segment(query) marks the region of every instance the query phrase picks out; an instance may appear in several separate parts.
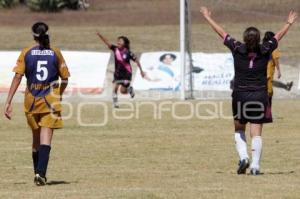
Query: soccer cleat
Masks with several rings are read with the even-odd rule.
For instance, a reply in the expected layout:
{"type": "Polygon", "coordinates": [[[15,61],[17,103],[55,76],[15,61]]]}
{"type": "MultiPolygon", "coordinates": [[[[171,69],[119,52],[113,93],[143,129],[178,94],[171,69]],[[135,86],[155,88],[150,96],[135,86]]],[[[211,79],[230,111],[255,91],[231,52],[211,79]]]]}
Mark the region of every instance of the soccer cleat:
{"type": "Polygon", "coordinates": [[[239,166],[237,170],[237,174],[239,175],[242,174],[246,174],[247,167],[248,169],[250,165],[249,163],[249,159],[247,158],[245,159],[244,159],[239,162],[239,166]]]}
{"type": "Polygon", "coordinates": [[[119,108],[119,104],[117,102],[113,102],[113,107],[115,108],[119,108]]]}
{"type": "Polygon", "coordinates": [[[133,88],[131,85],[128,89],[129,95],[130,93],[131,98],[134,98],[135,97],[135,93],[133,88]]]}
{"type": "Polygon", "coordinates": [[[251,167],[250,174],[254,176],[261,174],[260,173],[260,171],[258,169],[252,168],[251,167]]]}
{"type": "Polygon", "coordinates": [[[47,184],[47,180],[46,177],[43,177],[38,174],[36,174],[34,179],[34,183],[38,186],[43,186],[47,184]]]}
{"type": "Polygon", "coordinates": [[[293,85],[293,81],[292,81],[286,84],[286,90],[289,91],[290,91],[293,85]]]}

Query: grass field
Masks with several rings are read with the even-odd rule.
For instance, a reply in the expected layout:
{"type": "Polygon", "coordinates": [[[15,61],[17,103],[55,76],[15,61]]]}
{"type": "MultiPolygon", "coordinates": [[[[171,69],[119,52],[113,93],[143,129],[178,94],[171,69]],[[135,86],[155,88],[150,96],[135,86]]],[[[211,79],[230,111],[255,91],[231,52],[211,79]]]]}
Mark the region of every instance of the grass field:
{"type": "MultiPolygon", "coordinates": [[[[69,100],[75,108],[72,117],[65,121],[65,128],[55,132],[48,174],[49,185],[45,187],[36,187],[33,183],[33,177],[31,157],[31,133],[26,124],[21,102],[23,98],[17,97],[12,121],[5,120],[3,116],[0,117],[0,199],[165,199],[300,199],[300,125],[299,120],[300,104],[299,100],[274,100],[274,111],[275,122],[263,129],[264,144],[262,166],[263,175],[255,177],[249,175],[237,176],[236,169],[238,160],[233,141],[232,120],[219,118],[210,120],[199,119],[195,116],[188,120],[177,120],[172,117],[170,111],[162,112],[162,119],[154,119],[152,106],[142,106],[139,113],[139,119],[121,120],[114,117],[109,103],[103,102],[107,109],[94,105],[84,107],[80,118],[84,123],[103,122],[105,109],[108,113],[107,124],[101,127],[83,127],[78,124],[78,105],[83,100],[78,98],[69,100]]],[[[51,45],[67,50],[108,51],[99,41],[95,34],[97,30],[103,33],[110,41],[115,41],[117,36],[126,35],[131,39],[133,51],[138,54],[151,51],[179,50],[179,9],[178,0],[90,0],[91,8],[84,12],[64,11],[60,13],[32,13],[27,8],[19,7],[7,10],[0,9],[0,50],[19,50],[33,43],[30,28],[35,21],[45,21],[50,25],[51,45]],[[124,9],[128,13],[124,17],[124,9]]],[[[204,22],[199,13],[199,5],[206,5],[213,9],[216,18],[233,37],[240,39],[245,28],[254,25],[262,31],[270,30],[277,31],[284,23],[289,9],[300,10],[300,0],[192,0],[193,27],[192,32],[192,46],[194,52],[228,52],[222,42],[204,22]]],[[[281,62],[299,68],[300,45],[299,34],[300,28],[299,20],[280,44],[280,48],[282,55],[281,62]]],[[[223,104],[225,115],[230,115],[230,101],[216,101],[219,113],[223,104]]],[[[176,114],[188,114],[188,108],[179,105],[176,114]]],[[[0,92],[0,110],[3,110],[3,100],[7,95],[0,92]]],[[[201,107],[200,112],[205,115],[205,109],[211,106],[201,107]]],[[[136,110],[138,101],[131,101],[136,110]]],[[[192,101],[194,107],[201,101],[192,101]]],[[[105,88],[111,90],[111,83],[105,88]]],[[[109,82],[112,75],[108,73],[109,82]]],[[[160,101],[152,103],[164,103],[160,101]]]]}
{"type": "MultiPolygon", "coordinates": [[[[107,50],[104,45],[100,43],[95,35],[96,30],[101,32],[112,41],[115,41],[117,36],[122,35],[126,35],[131,39],[132,45],[132,50],[137,53],[164,50],[179,50],[179,1],[175,0],[104,0],[90,0],[91,8],[87,11],[73,12],[75,11],[66,11],[58,13],[32,13],[28,9],[21,7],[9,10],[0,9],[0,45],[1,50],[19,50],[32,44],[32,39],[30,27],[36,21],[46,21],[50,26],[50,31],[52,44],[63,49],[74,50],[97,50],[102,51],[107,50]],[[130,14],[123,15],[124,9],[130,14]]],[[[242,34],[246,27],[252,26],[256,26],[263,32],[267,30],[277,31],[285,23],[287,15],[290,9],[300,11],[300,2],[297,0],[265,0],[261,1],[227,0],[192,0],[192,20],[193,24],[192,31],[192,46],[194,52],[228,52],[216,35],[205,23],[199,12],[200,5],[208,5],[212,10],[216,20],[220,22],[228,32],[237,39],[241,39],[242,34]]],[[[298,37],[300,26],[298,21],[292,28],[289,34],[280,44],[280,49],[282,52],[282,62],[293,65],[298,64],[300,54],[298,48],[300,44],[298,37]]]]}
{"type": "MultiPolygon", "coordinates": [[[[273,199],[277,198],[292,199],[300,198],[300,172],[299,117],[300,105],[299,101],[274,101],[275,124],[267,125],[264,130],[264,145],[262,167],[263,175],[255,177],[251,176],[237,176],[235,172],[237,164],[237,155],[234,149],[232,123],[230,119],[201,120],[196,117],[188,120],[174,120],[169,111],[163,112],[161,121],[153,119],[153,109],[149,106],[141,106],[140,119],[123,120],[113,119],[110,107],[107,109],[109,114],[107,126],[99,127],[79,127],[76,114],[69,120],[65,121],[65,129],[57,131],[55,134],[48,175],[49,185],[45,187],[35,187],[33,180],[31,157],[31,134],[26,125],[21,104],[15,104],[15,112],[13,120],[8,122],[1,116],[0,123],[0,198],[30,198],[34,199],[43,198],[84,199],[88,198],[139,199],[173,199],[218,198],[231,199],[240,198],[273,199]]],[[[102,122],[104,109],[94,106],[87,106],[82,113],[83,122],[102,122]]],[[[224,115],[230,115],[230,101],[216,103],[224,103],[224,115]]],[[[180,115],[188,114],[185,106],[179,106],[176,112],[180,115]]],[[[204,107],[200,112],[204,115],[204,107]]],[[[75,107],[79,104],[73,103],[75,107]]]]}
{"type": "MultiPolygon", "coordinates": [[[[98,26],[84,26],[80,27],[74,26],[70,26],[66,27],[62,26],[55,26],[51,27],[51,31],[52,45],[65,49],[72,50],[87,50],[108,51],[106,47],[102,44],[96,36],[96,30],[101,32],[114,43],[118,35],[126,35],[131,39],[132,45],[132,50],[137,53],[166,50],[177,51],[179,50],[179,27],[176,25],[158,25],[156,26],[131,26],[121,27],[110,26],[106,27],[98,26]]],[[[228,52],[228,49],[224,47],[220,38],[206,25],[203,24],[193,25],[192,39],[193,37],[192,47],[194,52],[228,52]]],[[[0,40],[2,50],[18,50],[33,44],[33,43],[29,27],[20,27],[18,28],[4,26],[0,28],[1,35],[0,40]]],[[[281,41],[280,48],[284,62],[290,63],[299,61],[300,52],[298,49],[300,45],[300,41],[298,38],[298,34],[300,30],[300,25],[295,24],[286,38],[281,41]]],[[[237,39],[241,39],[243,31],[246,27],[253,25],[252,23],[225,23],[224,28],[237,39]]],[[[283,20],[278,23],[262,23],[256,25],[263,32],[267,30],[279,30],[283,24],[283,20]]]]}

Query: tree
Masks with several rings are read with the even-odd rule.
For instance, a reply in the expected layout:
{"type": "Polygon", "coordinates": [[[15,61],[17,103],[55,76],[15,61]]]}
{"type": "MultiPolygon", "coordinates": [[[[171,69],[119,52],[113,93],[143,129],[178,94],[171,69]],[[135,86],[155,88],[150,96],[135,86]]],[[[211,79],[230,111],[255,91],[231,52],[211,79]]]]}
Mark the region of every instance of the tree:
{"type": "Polygon", "coordinates": [[[59,11],[65,8],[76,10],[81,9],[87,9],[89,6],[88,0],[0,0],[0,7],[9,8],[13,6],[14,4],[19,3],[25,5],[27,5],[31,10],[36,11],[41,11],[54,12],[59,11]]]}
{"type": "Polygon", "coordinates": [[[0,0],[0,7],[7,8],[13,7],[11,6],[15,3],[14,0],[0,0]]]}

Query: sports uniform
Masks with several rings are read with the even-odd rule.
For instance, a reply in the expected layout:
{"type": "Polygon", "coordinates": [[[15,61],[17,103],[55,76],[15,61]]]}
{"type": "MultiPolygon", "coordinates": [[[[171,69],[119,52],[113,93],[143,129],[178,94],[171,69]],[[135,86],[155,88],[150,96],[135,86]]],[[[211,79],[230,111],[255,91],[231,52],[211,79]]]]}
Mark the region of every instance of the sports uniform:
{"type": "Polygon", "coordinates": [[[228,47],[231,51],[234,59],[234,64],[235,74],[232,97],[232,107],[234,119],[239,121],[242,124],[246,124],[247,122],[256,123],[258,124],[272,122],[272,117],[271,113],[268,99],[267,86],[267,65],[269,60],[272,53],[277,47],[278,43],[274,37],[269,41],[265,42],[256,50],[252,52],[248,52],[246,45],[238,41],[227,35],[224,40],[224,45],[228,47]]]}
{"type": "Polygon", "coordinates": [[[54,129],[62,128],[63,126],[61,115],[60,90],[58,82],[59,78],[65,79],[69,77],[70,75],[64,59],[59,49],[56,48],[44,49],[38,45],[22,50],[16,65],[13,70],[16,73],[26,76],[27,82],[27,87],[25,92],[24,109],[28,124],[33,129],[37,129],[40,127],[46,127],[54,129]]]}
{"type": "Polygon", "coordinates": [[[131,51],[126,48],[120,49],[117,46],[113,45],[111,47],[112,52],[113,51],[115,59],[115,67],[114,78],[113,82],[116,83],[121,84],[125,87],[128,88],[132,79],[132,67],[130,63],[131,60],[135,61],[138,59],[137,58],[131,51]]]}
{"type": "Polygon", "coordinates": [[[276,63],[275,65],[275,60],[280,58],[280,53],[278,49],[275,49],[272,54],[268,63],[267,72],[267,79],[268,83],[267,84],[268,88],[268,92],[269,96],[272,96],[273,94],[273,82],[275,70],[276,63]]]}

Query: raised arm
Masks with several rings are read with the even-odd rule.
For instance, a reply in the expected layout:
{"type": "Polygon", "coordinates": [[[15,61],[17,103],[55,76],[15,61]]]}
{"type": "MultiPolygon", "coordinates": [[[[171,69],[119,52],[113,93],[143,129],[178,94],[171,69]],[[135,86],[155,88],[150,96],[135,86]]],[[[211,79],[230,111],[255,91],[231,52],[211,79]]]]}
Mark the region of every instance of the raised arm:
{"type": "Polygon", "coordinates": [[[109,49],[113,46],[112,45],[104,36],[103,38],[103,34],[102,36],[98,31],[97,33],[98,37],[105,43],[105,46],[106,44],[109,49]]]}
{"type": "Polygon", "coordinates": [[[279,41],[285,36],[289,29],[296,20],[298,16],[298,14],[294,11],[290,11],[288,18],[286,23],[278,33],[276,33],[275,37],[277,40],[278,41],[279,41]]]}
{"type": "Polygon", "coordinates": [[[223,28],[212,19],[211,15],[211,11],[206,7],[202,7],[200,8],[200,12],[201,12],[203,16],[213,29],[223,40],[225,38],[227,34],[223,28]]]}

